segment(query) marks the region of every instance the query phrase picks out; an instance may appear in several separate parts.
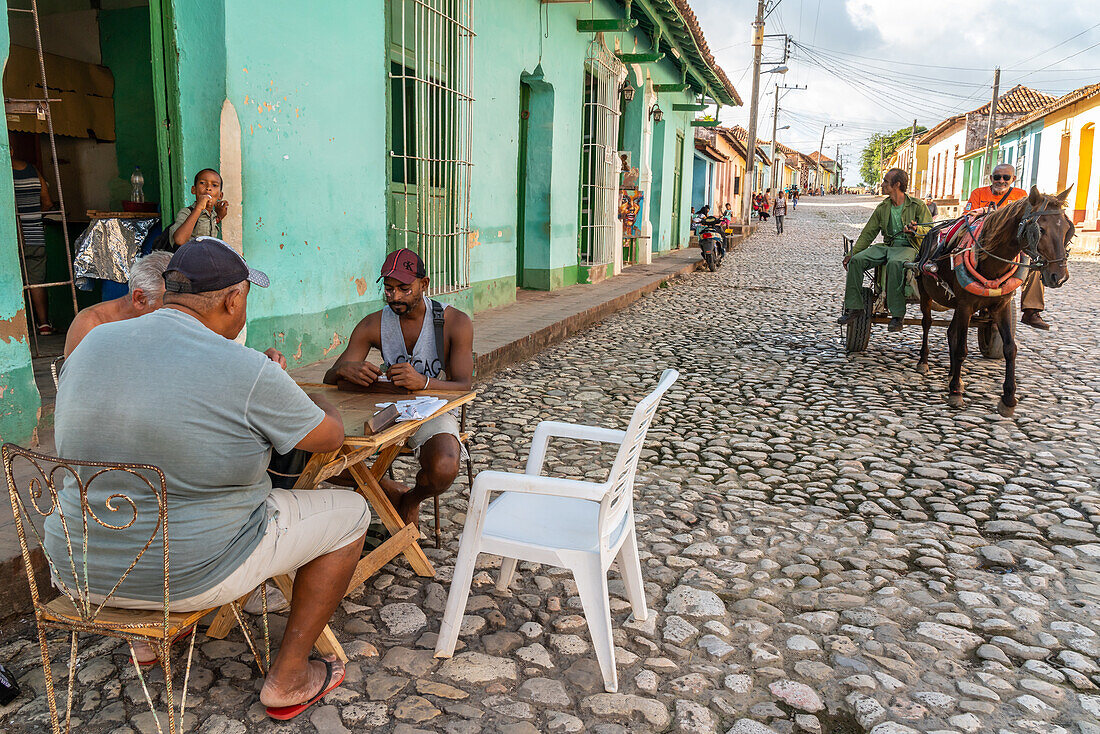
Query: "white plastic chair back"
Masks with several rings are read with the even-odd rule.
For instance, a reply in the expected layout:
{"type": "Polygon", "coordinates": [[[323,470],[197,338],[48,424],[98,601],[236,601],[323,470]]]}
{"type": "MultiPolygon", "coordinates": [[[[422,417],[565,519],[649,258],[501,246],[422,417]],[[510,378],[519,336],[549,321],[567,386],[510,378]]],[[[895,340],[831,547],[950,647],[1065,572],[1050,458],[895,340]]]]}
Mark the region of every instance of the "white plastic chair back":
{"type": "Polygon", "coordinates": [[[641,450],[654,415],[663,395],[680,376],[675,369],[665,369],[656,388],[637,404],[609,476],[610,490],[602,501],[599,522],[602,546],[606,547],[609,537],[632,507],[634,481],[641,450]]]}

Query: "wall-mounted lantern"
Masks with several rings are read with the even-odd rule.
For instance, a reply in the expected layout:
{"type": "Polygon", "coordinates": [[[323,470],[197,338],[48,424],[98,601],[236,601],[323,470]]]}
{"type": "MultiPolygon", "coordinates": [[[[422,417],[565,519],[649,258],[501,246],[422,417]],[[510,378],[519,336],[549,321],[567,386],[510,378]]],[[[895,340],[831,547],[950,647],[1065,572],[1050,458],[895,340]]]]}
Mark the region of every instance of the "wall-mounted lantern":
{"type": "Polygon", "coordinates": [[[624,104],[632,101],[635,95],[636,90],[628,81],[624,80],[621,85],[619,90],[624,104]]]}
{"type": "Polygon", "coordinates": [[[649,117],[652,118],[655,123],[660,123],[663,119],[663,112],[656,101],[652,106],[649,111],[649,117]]]}

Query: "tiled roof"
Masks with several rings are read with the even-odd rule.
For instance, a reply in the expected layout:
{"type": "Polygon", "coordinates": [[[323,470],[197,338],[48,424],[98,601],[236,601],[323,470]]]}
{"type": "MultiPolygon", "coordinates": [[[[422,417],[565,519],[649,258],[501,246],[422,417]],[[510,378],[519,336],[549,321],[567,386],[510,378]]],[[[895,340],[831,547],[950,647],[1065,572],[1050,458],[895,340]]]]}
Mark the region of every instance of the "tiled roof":
{"type": "MultiPolygon", "coordinates": [[[[736,141],[738,149],[744,157],[747,146],[748,132],[740,126],[735,126],[731,128],[723,127],[714,128],[723,134],[726,138],[732,142],[736,141]]],[[[757,140],[757,155],[763,160],[765,164],[770,164],[770,160],[765,150],[757,140]]]]}
{"type": "MultiPolygon", "coordinates": [[[[1037,91],[1018,84],[1003,95],[999,96],[997,104],[997,114],[1014,114],[1029,113],[1039,109],[1055,101],[1054,97],[1037,91]]],[[[974,110],[969,114],[989,115],[990,103],[984,105],[974,110]]]]}
{"type": "MultiPolygon", "coordinates": [[[[660,17],[660,21],[673,34],[680,48],[686,51],[687,58],[678,59],[680,64],[687,63],[704,79],[719,102],[726,105],[742,105],[742,101],[729,78],[717,63],[709,48],[699,23],[687,0],[653,0],[647,5],[633,5],[632,16],[641,20],[646,32],[653,32],[653,19],[649,17],[649,8],[660,17]]],[[[626,0],[619,0],[624,6],[626,0]]]]}
{"type": "Polygon", "coordinates": [[[826,155],[820,154],[816,151],[815,151],[808,155],[809,158],[816,163],[819,157],[824,165],[824,163],[832,162],[832,159],[826,155]]]}
{"type": "Polygon", "coordinates": [[[1049,114],[1079,101],[1100,95],[1100,82],[1082,87],[1054,100],[1048,104],[1024,116],[997,130],[996,135],[1001,136],[1011,131],[1025,126],[1049,114]]]}

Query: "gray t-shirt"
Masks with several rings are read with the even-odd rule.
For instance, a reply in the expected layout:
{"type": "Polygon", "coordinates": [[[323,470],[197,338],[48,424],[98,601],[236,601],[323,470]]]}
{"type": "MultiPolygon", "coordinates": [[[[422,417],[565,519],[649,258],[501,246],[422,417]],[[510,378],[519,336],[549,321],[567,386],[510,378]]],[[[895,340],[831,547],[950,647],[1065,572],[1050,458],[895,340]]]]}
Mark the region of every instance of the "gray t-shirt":
{"type": "MultiPolygon", "coordinates": [[[[324,413],[282,369],[263,354],[217,335],[191,316],[170,307],[137,318],[98,326],[89,333],[62,366],[55,418],[58,455],[69,459],[152,464],[163,469],[167,482],[171,599],[185,599],[213,588],[239,567],[259,543],[265,528],[265,501],[272,487],[266,470],[272,449],[286,454],[324,419],[324,413]]],[[[89,519],[89,587],[93,593],[107,594],[155,531],[158,510],[153,495],[137,480],[114,471],[88,486],[89,507],[104,522],[125,526],[133,513],[119,501],[113,513],[105,504],[114,490],[127,492],[137,503],[137,521],[124,531],[105,530],[89,519]]],[[[163,560],[159,534],[115,594],[125,598],[153,601],[163,599],[163,560]]],[[[60,493],[78,572],[82,576],[80,515],[75,483],[70,480],[60,493]]],[[[57,515],[46,518],[46,545],[56,564],[55,571],[66,584],[72,584],[72,572],[65,560],[65,535],[57,515]]],[[[94,470],[84,469],[81,473],[86,482],[94,470]]]]}

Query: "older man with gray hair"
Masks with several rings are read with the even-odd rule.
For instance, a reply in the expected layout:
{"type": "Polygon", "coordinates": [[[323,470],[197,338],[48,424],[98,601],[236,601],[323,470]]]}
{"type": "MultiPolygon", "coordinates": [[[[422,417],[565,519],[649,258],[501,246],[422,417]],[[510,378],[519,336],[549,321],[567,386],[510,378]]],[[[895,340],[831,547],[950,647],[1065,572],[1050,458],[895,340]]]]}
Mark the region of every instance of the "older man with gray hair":
{"type": "MultiPolygon", "coordinates": [[[[173,253],[165,251],[155,251],[137,259],[131,267],[129,279],[129,293],[121,297],[94,305],[80,311],[67,330],[64,352],[66,359],[92,329],[98,325],[131,319],[162,308],[165,289],[164,274],[173,253]]],[[[263,353],[285,369],[287,364],[285,356],[273,347],[263,353]]]]}
{"type": "Polygon", "coordinates": [[[94,305],[80,311],[74,319],[67,332],[64,353],[67,358],[89,332],[98,325],[134,318],[161,308],[165,290],[163,274],[172,256],[170,252],[156,251],[136,260],[131,267],[129,279],[129,293],[121,297],[94,305]]]}

